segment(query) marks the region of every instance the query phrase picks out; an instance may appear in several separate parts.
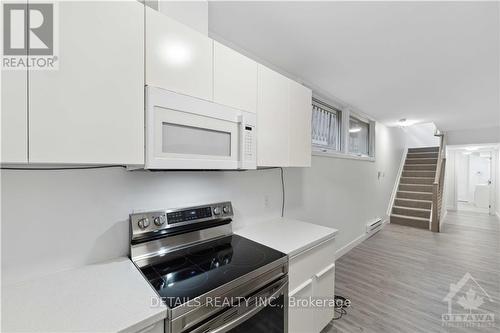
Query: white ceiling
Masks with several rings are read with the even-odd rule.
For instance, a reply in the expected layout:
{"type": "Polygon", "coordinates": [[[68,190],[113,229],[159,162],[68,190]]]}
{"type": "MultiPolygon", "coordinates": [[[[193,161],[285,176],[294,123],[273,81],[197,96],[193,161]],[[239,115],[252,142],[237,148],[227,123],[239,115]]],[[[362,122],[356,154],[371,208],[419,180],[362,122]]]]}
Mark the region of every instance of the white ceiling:
{"type": "Polygon", "coordinates": [[[235,45],[320,89],[325,93],[340,99],[387,124],[392,124],[401,118],[423,122],[433,121],[442,130],[482,128],[500,125],[499,10],[497,2],[282,2],[209,2],[209,32],[235,45]]]}

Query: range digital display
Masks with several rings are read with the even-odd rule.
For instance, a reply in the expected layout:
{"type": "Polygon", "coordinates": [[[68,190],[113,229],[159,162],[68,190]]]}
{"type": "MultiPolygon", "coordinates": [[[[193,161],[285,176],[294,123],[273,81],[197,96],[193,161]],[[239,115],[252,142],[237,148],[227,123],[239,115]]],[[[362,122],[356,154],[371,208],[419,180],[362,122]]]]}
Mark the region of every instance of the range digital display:
{"type": "Polygon", "coordinates": [[[173,224],[185,222],[205,218],[212,217],[211,207],[205,207],[203,208],[186,210],[175,212],[167,213],[167,218],[168,224],[173,224]]]}

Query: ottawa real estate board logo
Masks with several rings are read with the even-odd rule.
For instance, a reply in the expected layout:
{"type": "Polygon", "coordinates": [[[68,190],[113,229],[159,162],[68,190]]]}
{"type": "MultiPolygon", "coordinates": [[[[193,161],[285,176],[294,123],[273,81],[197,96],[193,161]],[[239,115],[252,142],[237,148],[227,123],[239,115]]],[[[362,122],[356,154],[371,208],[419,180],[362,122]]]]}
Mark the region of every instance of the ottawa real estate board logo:
{"type": "Polygon", "coordinates": [[[495,322],[494,313],[485,310],[484,307],[494,302],[490,296],[472,276],[470,273],[466,273],[456,284],[451,283],[449,292],[442,301],[448,303],[448,313],[442,314],[442,325],[446,327],[478,328],[483,327],[495,327],[495,322]]]}
{"type": "Polygon", "coordinates": [[[43,70],[54,70],[58,69],[58,48],[57,3],[53,2],[31,2],[28,4],[25,2],[6,2],[2,1],[2,14],[3,28],[2,37],[2,69],[7,70],[24,70],[28,69],[43,70]]]}

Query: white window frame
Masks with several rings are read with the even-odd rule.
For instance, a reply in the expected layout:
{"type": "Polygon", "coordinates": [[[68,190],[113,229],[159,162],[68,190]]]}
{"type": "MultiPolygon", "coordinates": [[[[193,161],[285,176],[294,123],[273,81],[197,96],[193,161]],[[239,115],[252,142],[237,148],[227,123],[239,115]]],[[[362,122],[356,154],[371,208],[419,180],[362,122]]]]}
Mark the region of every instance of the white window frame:
{"type": "Polygon", "coordinates": [[[329,106],[340,113],[340,150],[335,151],[323,149],[316,146],[311,142],[312,148],[312,155],[317,156],[361,160],[374,162],[376,159],[375,145],[376,141],[376,121],[369,117],[353,110],[347,106],[341,106],[337,103],[331,103],[323,98],[319,97],[313,98],[318,102],[327,106],[329,106]],[[369,124],[369,154],[367,155],[353,153],[349,152],[349,121],[351,116],[356,118],[369,124]]]}
{"type": "MultiPolygon", "coordinates": [[[[342,131],[343,125],[343,114],[342,110],[331,105],[323,102],[322,100],[313,97],[312,106],[313,108],[315,104],[325,110],[325,111],[334,112],[338,115],[338,138],[337,149],[327,148],[323,146],[318,145],[311,141],[312,147],[312,151],[315,152],[327,154],[335,154],[341,152],[343,148],[343,140],[344,140],[342,131]]],[[[312,126],[310,130],[314,130],[314,126],[312,126]]]]}

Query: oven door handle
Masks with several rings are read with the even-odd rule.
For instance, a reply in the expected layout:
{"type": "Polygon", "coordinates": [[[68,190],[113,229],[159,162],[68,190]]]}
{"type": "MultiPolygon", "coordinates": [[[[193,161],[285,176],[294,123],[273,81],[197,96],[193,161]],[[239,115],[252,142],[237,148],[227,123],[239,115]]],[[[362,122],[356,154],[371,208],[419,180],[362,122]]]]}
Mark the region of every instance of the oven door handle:
{"type": "MultiPolygon", "coordinates": [[[[251,309],[242,313],[238,317],[226,322],[225,322],[224,318],[233,317],[238,308],[233,308],[230,310],[223,312],[220,317],[215,318],[206,324],[199,327],[191,331],[190,333],[221,333],[226,332],[244,322],[258,313],[266,307],[266,304],[260,304],[256,306],[250,306],[251,309]],[[221,321],[222,316],[222,323],[221,321]]],[[[262,297],[265,296],[272,299],[276,298],[284,292],[284,290],[288,289],[288,278],[277,282],[270,286],[260,293],[251,298],[257,300],[262,297]],[[271,295],[267,296],[270,290],[274,290],[271,295]]],[[[285,304],[289,301],[285,300],[285,304]]]]}

